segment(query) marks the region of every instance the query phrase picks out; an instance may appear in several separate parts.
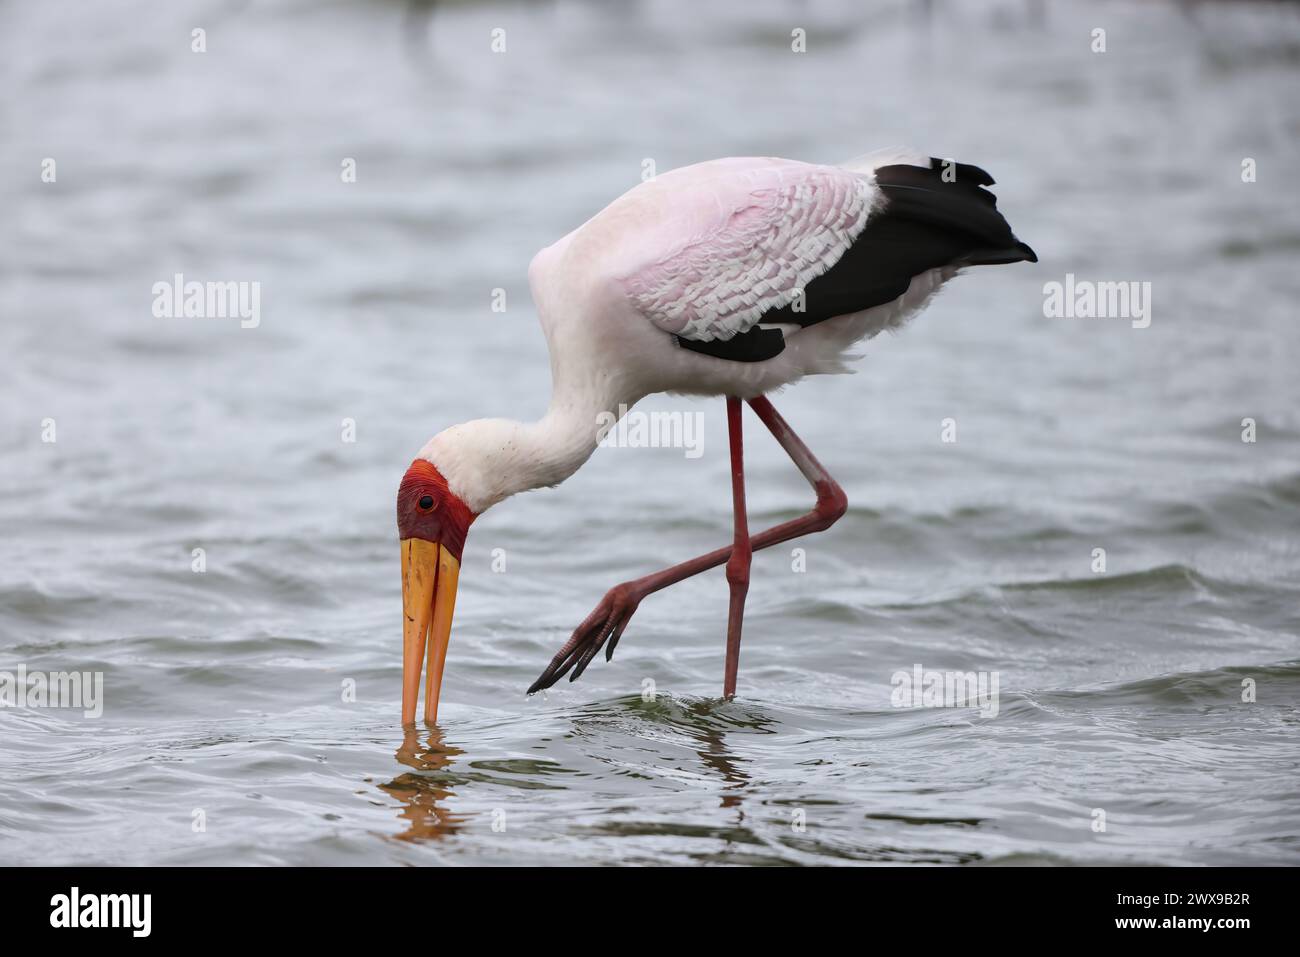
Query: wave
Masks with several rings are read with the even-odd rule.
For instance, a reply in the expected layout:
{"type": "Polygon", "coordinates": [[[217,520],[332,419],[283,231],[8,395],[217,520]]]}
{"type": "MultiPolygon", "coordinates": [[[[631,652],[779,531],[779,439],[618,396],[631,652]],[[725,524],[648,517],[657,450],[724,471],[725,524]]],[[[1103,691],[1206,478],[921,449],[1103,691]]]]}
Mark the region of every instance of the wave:
{"type": "Polygon", "coordinates": [[[1033,697],[1039,703],[1053,702],[1093,708],[1110,708],[1136,706],[1149,707],[1154,704],[1172,707],[1234,706],[1253,707],[1242,701],[1244,681],[1253,682],[1257,701],[1294,704],[1300,697],[1300,659],[1263,665],[1231,665],[1203,671],[1175,672],[1092,689],[1055,691],[1033,697]]]}

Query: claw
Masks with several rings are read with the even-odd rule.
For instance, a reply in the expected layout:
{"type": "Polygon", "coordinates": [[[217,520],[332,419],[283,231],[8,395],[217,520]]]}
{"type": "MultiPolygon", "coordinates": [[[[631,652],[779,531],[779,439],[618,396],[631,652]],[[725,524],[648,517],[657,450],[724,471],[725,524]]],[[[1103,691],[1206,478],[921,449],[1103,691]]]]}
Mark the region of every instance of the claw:
{"type": "Polygon", "coordinates": [[[627,583],[610,590],[595,609],[574,631],[572,635],[543,672],[527,691],[530,695],[552,686],[568,673],[570,682],[577,680],[607,642],[606,661],[612,660],[613,650],[637,607],[641,596],[629,591],[627,583]]]}
{"type": "Polygon", "coordinates": [[[531,695],[551,687],[558,681],[562,674],[556,674],[557,663],[553,660],[527,690],[526,694],[531,695]]]}
{"type": "Polygon", "coordinates": [[[569,671],[577,659],[571,651],[561,662],[553,661],[543,673],[529,692],[551,687],[569,671]]]}
{"type": "MultiPolygon", "coordinates": [[[[579,658],[577,666],[569,677],[570,682],[577,680],[586,669],[604,642],[603,636],[599,641],[591,642],[588,647],[579,658]]],[[[601,635],[605,635],[605,629],[602,627],[601,635]]]]}
{"type": "Polygon", "coordinates": [[[589,633],[585,640],[586,646],[575,658],[576,665],[569,677],[570,682],[575,681],[585,670],[594,655],[599,649],[610,627],[610,623],[616,612],[612,609],[602,621],[598,629],[589,633]]]}
{"type": "Polygon", "coordinates": [[[615,648],[630,619],[630,615],[623,618],[613,632],[606,647],[606,653],[605,657],[607,662],[611,662],[615,648]]]}
{"type": "Polygon", "coordinates": [[[573,660],[573,653],[577,646],[576,634],[561,649],[554,657],[542,673],[527,690],[526,694],[530,695],[550,687],[571,667],[573,660]]]}

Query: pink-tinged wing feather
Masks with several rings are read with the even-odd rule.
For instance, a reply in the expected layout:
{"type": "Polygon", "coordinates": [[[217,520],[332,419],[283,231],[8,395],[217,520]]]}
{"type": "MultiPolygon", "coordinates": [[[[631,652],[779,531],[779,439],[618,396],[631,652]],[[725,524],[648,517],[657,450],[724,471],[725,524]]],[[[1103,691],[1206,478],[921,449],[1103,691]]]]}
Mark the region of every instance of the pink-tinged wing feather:
{"type": "Polygon", "coordinates": [[[699,341],[726,340],[751,328],[765,312],[790,304],[808,283],[834,265],[864,228],[878,195],[869,176],[839,168],[776,160],[724,160],[664,175],[637,199],[663,206],[648,232],[637,245],[642,252],[626,261],[619,280],[626,295],[641,313],[666,332],[699,341]]]}

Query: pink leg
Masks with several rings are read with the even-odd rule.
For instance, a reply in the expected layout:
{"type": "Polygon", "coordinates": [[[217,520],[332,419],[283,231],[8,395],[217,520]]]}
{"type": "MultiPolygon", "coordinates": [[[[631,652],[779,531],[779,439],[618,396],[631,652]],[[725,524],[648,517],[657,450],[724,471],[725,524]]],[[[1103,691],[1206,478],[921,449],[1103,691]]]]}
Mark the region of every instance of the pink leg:
{"type": "MultiPolygon", "coordinates": [[[[729,545],[650,575],[617,585],[610,589],[596,608],[577,628],[546,669],[528,690],[529,695],[551,686],[572,669],[571,682],[581,674],[607,640],[606,659],[610,659],[627,624],[642,599],[659,590],[729,561],[735,548],[729,545]]],[[[843,491],[764,396],[749,400],[751,406],[815,490],[818,502],[810,512],[750,537],[751,552],[776,545],[807,534],[823,531],[835,523],[845,512],[848,502],[843,491]]],[[[740,630],[737,626],[737,655],[740,630]]]]}
{"type": "Polygon", "coordinates": [[[734,539],[726,570],[730,593],[723,697],[732,698],[735,694],[744,607],[749,585],[752,551],[747,522],[744,480],[742,423],[742,408],[739,399],[728,397],[726,401],[729,433],[733,499],[734,539]]]}

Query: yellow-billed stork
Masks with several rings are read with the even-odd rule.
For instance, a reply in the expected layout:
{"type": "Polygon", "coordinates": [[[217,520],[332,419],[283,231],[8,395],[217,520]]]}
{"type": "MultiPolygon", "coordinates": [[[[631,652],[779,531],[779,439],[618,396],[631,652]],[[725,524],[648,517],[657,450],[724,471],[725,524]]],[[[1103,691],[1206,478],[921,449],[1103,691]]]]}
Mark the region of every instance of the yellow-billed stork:
{"type": "Polygon", "coordinates": [[[641,183],[533,259],[528,277],[549,351],[554,391],[545,417],[534,423],[482,418],[443,430],[423,447],[400,483],[397,501],[404,604],[403,724],[414,721],[420,675],[427,656],[424,719],[435,721],[463,548],[469,526],[478,515],[516,492],[562,483],[591,456],[608,421],[647,395],[660,392],[726,397],[735,534],[731,545],[610,589],[527,692],[547,688],[569,671],[574,681],[603,646],[608,660],[639,603],[651,593],[725,562],[730,598],[723,691],[733,696],[752,551],[829,528],[846,510],[846,495],[768,401],[765,394],[812,374],[844,372],[852,345],[903,323],[963,266],[1038,260],[996,209],[991,177],[978,167],[907,152],[874,153],[838,167],[773,158],[727,158],[685,167],[641,183]],[[751,536],[746,521],[740,402],[747,401],[816,491],[816,505],[805,515],[751,536]]]}

